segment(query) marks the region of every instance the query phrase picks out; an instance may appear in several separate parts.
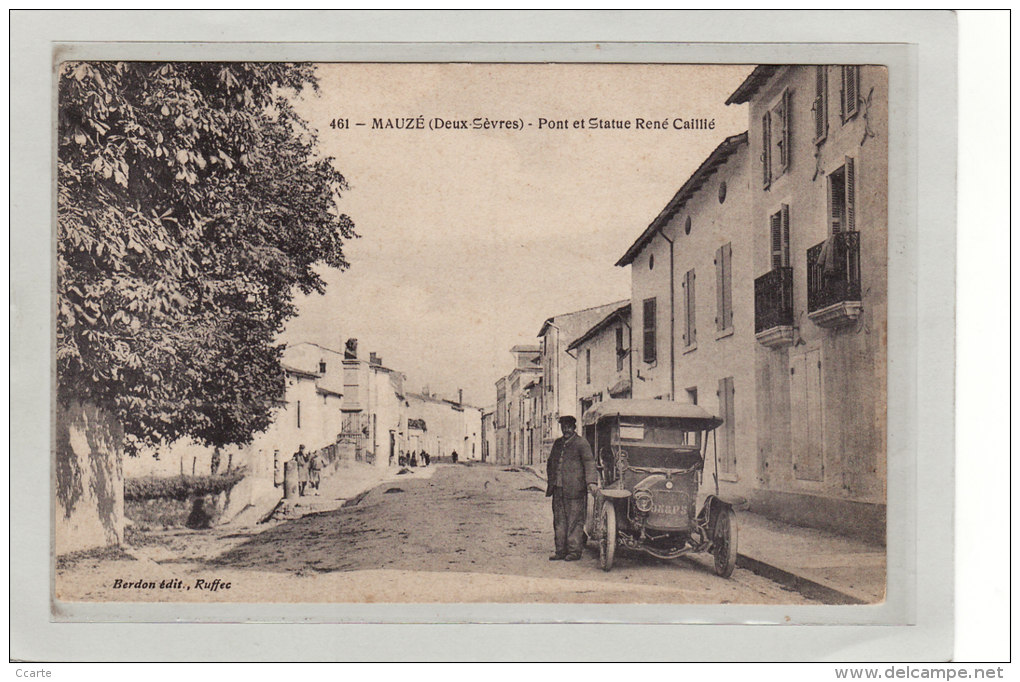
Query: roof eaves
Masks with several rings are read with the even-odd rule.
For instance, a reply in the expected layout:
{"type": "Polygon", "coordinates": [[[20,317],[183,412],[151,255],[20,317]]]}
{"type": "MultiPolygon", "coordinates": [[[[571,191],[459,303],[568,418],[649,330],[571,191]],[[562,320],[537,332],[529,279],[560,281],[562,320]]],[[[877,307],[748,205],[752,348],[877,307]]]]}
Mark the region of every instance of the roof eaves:
{"type": "Polygon", "coordinates": [[[630,306],[630,301],[625,304],[615,309],[574,341],[568,346],[567,350],[573,350],[597,334],[603,329],[622,316],[625,312],[629,312],[630,306]]]}
{"type": "Polygon", "coordinates": [[[759,65],[747,77],[729,97],[725,102],[726,105],[735,104],[742,104],[748,102],[777,70],[780,68],[779,65],[759,65]]]}
{"type": "Polygon", "coordinates": [[[630,265],[655,234],[681,209],[695,192],[700,189],[717,168],[728,160],[731,155],[743,144],[747,143],[747,130],[742,133],[726,138],[702,163],[682,186],[652,222],[617,262],[616,266],[625,266],[630,265]]]}

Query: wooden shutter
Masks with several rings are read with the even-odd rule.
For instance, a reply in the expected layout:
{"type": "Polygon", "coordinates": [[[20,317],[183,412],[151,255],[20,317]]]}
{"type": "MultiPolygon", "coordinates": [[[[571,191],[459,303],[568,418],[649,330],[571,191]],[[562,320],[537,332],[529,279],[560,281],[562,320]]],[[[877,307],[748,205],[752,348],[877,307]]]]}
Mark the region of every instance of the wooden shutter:
{"type": "Polygon", "coordinates": [[[716,275],[717,313],[715,320],[717,331],[725,330],[725,308],[724,297],[725,277],[723,257],[723,247],[719,247],[716,251],[714,260],[716,275]]]}
{"type": "Polygon", "coordinates": [[[720,436],[719,469],[721,473],[733,475],[736,473],[735,415],[734,402],[735,393],[733,382],[733,376],[718,380],[718,387],[719,415],[723,420],[720,436]]]}
{"type": "Polygon", "coordinates": [[[762,152],[761,156],[763,172],[763,181],[764,187],[769,188],[771,177],[770,159],[771,155],[770,143],[771,145],[770,126],[770,112],[766,112],[763,116],[762,123],[762,152]]]}
{"type": "Polygon", "coordinates": [[[656,361],[656,299],[652,298],[644,300],[643,311],[643,319],[644,343],[643,354],[645,362],[651,363],[656,361]]]}
{"type": "Polygon", "coordinates": [[[845,203],[846,231],[855,231],[855,198],[854,159],[850,157],[845,157],[844,177],[845,189],[844,193],[845,203]]]}
{"type": "Polygon", "coordinates": [[[791,146],[792,109],[791,105],[792,97],[791,91],[788,89],[783,91],[782,100],[782,146],[780,163],[784,172],[789,168],[791,160],[791,146]]]}
{"type": "Polygon", "coordinates": [[[624,351],[623,346],[623,331],[622,327],[617,327],[615,331],[616,341],[616,365],[617,371],[621,371],[623,368],[624,351]]]}
{"type": "Polygon", "coordinates": [[[696,309],[695,288],[695,270],[690,270],[686,273],[685,280],[686,301],[687,303],[686,309],[687,331],[686,340],[688,345],[692,345],[696,343],[696,317],[695,313],[696,309]]]}
{"type": "Polygon", "coordinates": [[[586,384],[591,384],[591,350],[586,348],[586,384]]]}
{"type": "Polygon", "coordinates": [[[830,226],[831,234],[837,234],[843,230],[843,218],[844,198],[845,186],[845,173],[843,178],[839,178],[838,173],[834,173],[829,176],[829,206],[830,226]]]}
{"type": "Polygon", "coordinates": [[[782,203],[781,208],[782,237],[781,248],[782,265],[787,268],[790,264],[790,223],[789,206],[782,203]]]}
{"type": "Polygon", "coordinates": [[[732,247],[731,243],[727,243],[722,247],[723,265],[723,328],[726,329],[732,327],[733,321],[732,291],[732,247]]]}
{"type": "Polygon", "coordinates": [[[770,225],[771,248],[772,258],[772,269],[774,270],[784,266],[782,243],[783,245],[782,230],[782,216],[780,211],[771,216],[770,225]]]}
{"type": "Polygon", "coordinates": [[[841,95],[842,115],[844,122],[857,114],[859,91],[859,70],[857,66],[842,66],[842,86],[841,95]]]}
{"type": "Polygon", "coordinates": [[[827,107],[826,96],[827,84],[826,80],[827,72],[825,66],[816,66],[816,73],[815,96],[813,106],[815,129],[815,143],[821,142],[826,137],[827,127],[827,107]]]}

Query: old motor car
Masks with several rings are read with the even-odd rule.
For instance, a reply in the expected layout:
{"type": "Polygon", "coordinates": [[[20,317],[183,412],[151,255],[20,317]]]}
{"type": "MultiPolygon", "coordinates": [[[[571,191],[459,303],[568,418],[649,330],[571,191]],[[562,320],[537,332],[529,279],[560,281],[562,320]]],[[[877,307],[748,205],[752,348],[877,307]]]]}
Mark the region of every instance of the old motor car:
{"type": "Polygon", "coordinates": [[[704,475],[709,439],[715,444],[714,431],[723,421],[698,406],[659,400],[612,399],[594,405],[582,417],[583,433],[592,448],[600,478],[599,492],[590,499],[585,531],[589,539],[597,542],[601,568],[611,571],[618,545],[664,559],[672,559],[690,552],[710,552],[714,557],[715,572],[728,578],[734,570],[737,552],[737,525],[732,505],[720,498],[718,491],[718,465],[713,446],[715,494],[708,494],[700,510],[696,512],[699,487],[704,475]]]}

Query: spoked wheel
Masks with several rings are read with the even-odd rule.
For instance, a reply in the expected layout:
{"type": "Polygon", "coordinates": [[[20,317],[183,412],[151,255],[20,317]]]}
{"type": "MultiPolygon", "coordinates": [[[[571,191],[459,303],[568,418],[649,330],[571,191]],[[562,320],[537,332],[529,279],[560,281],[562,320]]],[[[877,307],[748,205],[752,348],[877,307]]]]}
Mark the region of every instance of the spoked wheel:
{"type": "Polygon", "coordinates": [[[607,499],[602,503],[601,518],[601,533],[599,537],[599,554],[601,568],[607,572],[611,570],[614,562],[617,539],[617,523],[615,507],[611,501],[607,499]]]}
{"type": "Polygon", "coordinates": [[[715,531],[713,539],[713,548],[715,572],[721,577],[729,578],[732,574],[736,564],[737,554],[737,525],[734,511],[728,507],[721,507],[717,513],[718,517],[715,522],[715,531]]]}

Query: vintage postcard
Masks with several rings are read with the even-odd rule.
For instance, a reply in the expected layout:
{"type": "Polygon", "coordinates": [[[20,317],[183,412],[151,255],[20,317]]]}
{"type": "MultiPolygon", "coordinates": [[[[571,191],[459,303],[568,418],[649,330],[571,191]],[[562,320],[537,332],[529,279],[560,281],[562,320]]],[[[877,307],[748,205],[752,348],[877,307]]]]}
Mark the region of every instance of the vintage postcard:
{"type": "Polygon", "coordinates": [[[627,660],[852,659],[951,653],[953,577],[951,297],[955,112],[955,22],[943,15],[725,13],[264,13],[78,13],[17,13],[12,39],[12,355],[11,557],[12,651],[24,660],[627,660]]]}
{"type": "Polygon", "coordinates": [[[72,60],[57,63],[54,540],[54,613],[78,603],[134,602],[827,605],[883,604],[887,593],[887,393],[890,74],[887,65],[824,60],[807,63],[442,63],[72,60]]]}

